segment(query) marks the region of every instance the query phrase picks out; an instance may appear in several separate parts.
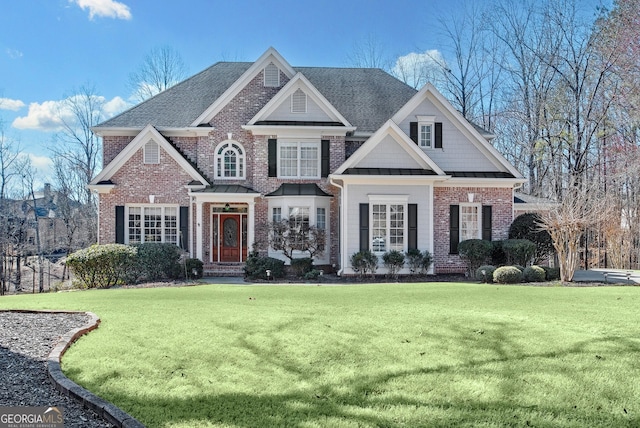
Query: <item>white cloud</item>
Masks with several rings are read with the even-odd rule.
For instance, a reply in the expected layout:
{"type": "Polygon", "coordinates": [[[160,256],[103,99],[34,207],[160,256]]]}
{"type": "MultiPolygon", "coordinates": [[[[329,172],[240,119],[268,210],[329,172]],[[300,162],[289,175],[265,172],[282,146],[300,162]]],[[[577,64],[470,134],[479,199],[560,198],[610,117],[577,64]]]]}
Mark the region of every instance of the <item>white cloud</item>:
{"type": "Polygon", "coordinates": [[[69,0],[70,3],[74,3],[84,10],[89,8],[89,19],[93,20],[94,16],[128,20],[132,18],[132,17],[129,7],[123,3],[112,0],[69,0]]]}
{"type": "Polygon", "coordinates": [[[7,48],[6,51],[7,55],[12,59],[17,59],[23,57],[23,53],[20,51],[15,49],[7,48]]]}
{"type": "Polygon", "coordinates": [[[112,100],[105,102],[103,107],[105,115],[108,118],[112,117],[118,114],[131,107],[131,104],[127,102],[119,96],[115,96],[112,100]]]}
{"type": "Polygon", "coordinates": [[[47,132],[54,132],[60,130],[63,124],[62,117],[66,120],[73,120],[73,115],[65,105],[65,100],[61,101],[46,101],[41,104],[36,102],[30,104],[27,116],[22,117],[18,117],[13,121],[12,126],[18,129],[29,129],[47,132]]]}
{"type": "Polygon", "coordinates": [[[0,110],[6,110],[17,111],[24,107],[26,105],[20,100],[15,100],[7,98],[0,98],[0,110]]]}
{"type": "Polygon", "coordinates": [[[412,52],[406,55],[398,57],[395,64],[392,69],[392,74],[409,85],[417,89],[423,86],[428,82],[435,84],[442,72],[443,67],[446,63],[441,53],[437,50],[429,50],[422,53],[412,52]]]}
{"type": "MultiPolygon", "coordinates": [[[[27,129],[45,132],[56,132],[61,130],[65,124],[73,124],[76,119],[69,105],[69,99],[64,100],[48,101],[41,103],[34,102],[29,105],[29,109],[27,115],[22,117],[18,117],[13,121],[12,126],[18,129],[27,129]]],[[[97,97],[98,104],[101,104],[104,119],[111,117],[129,107],[130,105],[120,97],[115,97],[108,102],[103,96],[97,97]]]]}

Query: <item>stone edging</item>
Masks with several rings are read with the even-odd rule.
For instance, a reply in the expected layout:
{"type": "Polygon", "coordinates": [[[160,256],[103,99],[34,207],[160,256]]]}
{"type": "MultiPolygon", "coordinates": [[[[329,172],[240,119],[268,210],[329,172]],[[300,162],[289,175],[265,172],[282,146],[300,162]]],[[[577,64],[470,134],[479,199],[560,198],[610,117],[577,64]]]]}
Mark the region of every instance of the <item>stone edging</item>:
{"type": "Polygon", "coordinates": [[[84,313],[90,317],[89,323],[79,328],[74,329],[64,334],[50,353],[46,360],[49,377],[56,388],[65,395],[77,400],[82,403],[84,407],[90,409],[96,413],[101,417],[118,428],[144,428],[143,424],[119,408],[105,400],[95,395],[73,382],[64,375],[61,369],[61,358],[69,347],[81,336],[97,328],[101,322],[98,316],[91,312],[67,311],[41,310],[9,310],[12,312],[35,313],[64,313],[73,314],[84,313]]]}

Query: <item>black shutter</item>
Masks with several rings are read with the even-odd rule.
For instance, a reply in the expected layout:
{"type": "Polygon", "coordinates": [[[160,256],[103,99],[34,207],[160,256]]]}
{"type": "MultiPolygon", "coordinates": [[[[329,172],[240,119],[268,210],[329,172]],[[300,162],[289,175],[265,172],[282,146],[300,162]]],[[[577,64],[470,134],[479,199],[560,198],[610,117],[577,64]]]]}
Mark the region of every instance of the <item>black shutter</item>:
{"type": "Polygon", "coordinates": [[[419,144],[418,139],[418,122],[410,122],[410,138],[414,143],[419,144]]]}
{"type": "Polygon", "coordinates": [[[277,139],[268,139],[268,177],[277,177],[277,139]]]}
{"type": "Polygon", "coordinates": [[[408,204],[408,250],[414,249],[418,249],[417,242],[417,229],[418,227],[417,204],[408,204]]]}
{"type": "Polygon", "coordinates": [[[115,229],[116,234],[115,238],[115,242],[119,244],[125,244],[125,213],[124,206],[115,206],[115,229]]]}
{"type": "Polygon", "coordinates": [[[443,147],[442,134],[442,122],[436,122],[435,125],[435,133],[434,131],[435,137],[435,148],[441,148],[443,147]]]}
{"type": "Polygon", "coordinates": [[[188,251],[189,249],[189,206],[181,206],[179,214],[180,218],[180,226],[181,242],[179,242],[180,246],[183,250],[188,251]]]}
{"type": "Polygon", "coordinates": [[[359,211],[360,239],[360,251],[364,251],[369,249],[369,204],[361,203],[359,207],[359,211]]]}
{"type": "Polygon", "coordinates": [[[330,140],[321,140],[321,177],[328,177],[329,173],[330,163],[330,140]]]}
{"type": "Polygon", "coordinates": [[[459,226],[459,205],[450,205],[450,254],[458,254],[458,247],[460,235],[459,226]]]}
{"type": "Polygon", "coordinates": [[[490,241],[492,240],[492,206],[482,206],[482,239],[490,241]]]}

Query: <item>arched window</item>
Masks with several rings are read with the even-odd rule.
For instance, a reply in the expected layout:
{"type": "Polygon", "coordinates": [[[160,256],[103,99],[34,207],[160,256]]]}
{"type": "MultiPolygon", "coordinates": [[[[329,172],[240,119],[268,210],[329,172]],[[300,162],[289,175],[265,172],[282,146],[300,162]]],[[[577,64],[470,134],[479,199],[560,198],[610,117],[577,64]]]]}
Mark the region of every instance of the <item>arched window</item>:
{"type": "Polygon", "coordinates": [[[241,144],[235,141],[226,141],[219,144],[216,149],[214,161],[215,163],[215,175],[217,179],[241,179],[245,178],[245,155],[244,150],[241,144]]]}

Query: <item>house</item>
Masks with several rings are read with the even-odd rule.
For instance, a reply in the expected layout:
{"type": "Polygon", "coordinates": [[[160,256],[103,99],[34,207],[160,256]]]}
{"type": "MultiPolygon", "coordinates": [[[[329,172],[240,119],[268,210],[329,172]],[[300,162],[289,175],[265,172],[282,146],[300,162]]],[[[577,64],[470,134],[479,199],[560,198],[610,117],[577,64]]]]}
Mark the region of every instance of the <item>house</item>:
{"type": "Polygon", "coordinates": [[[92,129],[103,138],[103,169],[89,185],[99,196],[99,243],[172,242],[203,261],[208,272],[241,265],[254,244],[273,257],[285,258],[269,247],[269,222],[287,218],[297,226],[314,225],[325,230],[327,239],[324,254],[315,260],[315,265],[324,265],[345,274],[353,273],[348,260],[354,252],[368,248],[381,255],[386,251],[417,248],[434,254],[434,273],[464,271],[464,266],[457,254],[457,242],[468,238],[505,239],[513,216],[513,191],[526,180],[489,142],[493,136],[467,122],[431,84],[417,91],[379,69],[292,66],[272,47],[253,63],[223,61],[92,129]]]}
{"type": "Polygon", "coordinates": [[[61,253],[88,245],[87,222],[82,215],[80,204],[69,199],[67,195],[51,189],[50,183],[45,183],[43,189],[34,193],[33,197],[27,197],[23,199],[3,199],[0,218],[7,229],[10,241],[16,252],[27,254],[35,254],[41,251],[45,254],[61,253]],[[39,235],[40,246],[38,249],[37,234],[39,235]]]}

